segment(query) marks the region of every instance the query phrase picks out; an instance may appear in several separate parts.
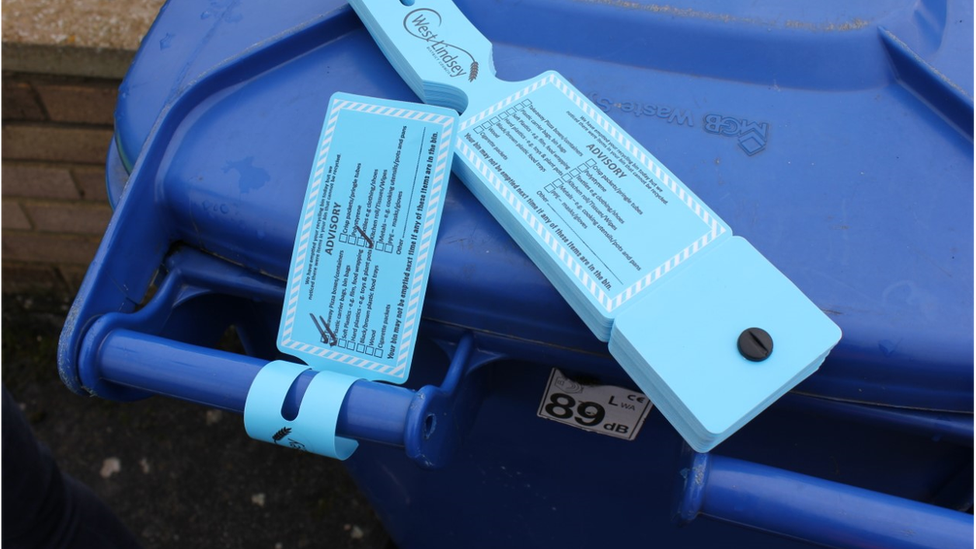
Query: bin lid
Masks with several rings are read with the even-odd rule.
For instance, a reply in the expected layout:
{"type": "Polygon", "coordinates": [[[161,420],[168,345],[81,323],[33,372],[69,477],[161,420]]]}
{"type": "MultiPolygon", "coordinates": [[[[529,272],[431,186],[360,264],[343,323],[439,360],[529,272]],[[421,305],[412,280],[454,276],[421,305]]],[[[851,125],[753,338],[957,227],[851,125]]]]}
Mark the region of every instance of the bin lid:
{"type": "MultiPolygon", "coordinates": [[[[599,0],[555,4],[544,0],[484,2],[461,0],[460,8],[494,44],[494,65],[500,78],[519,81],[555,68],[672,170],[740,235],[745,237],[841,327],[845,336],[820,370],[797,390],[831,398],[934,410],[973,411],[973,6],[971,2],[846,1],[728,3],[717,0],[678,0],[667,5],[599,0]]],[[[116,153],[129,171],[151,136],[169,141],[156,179],[129,183],[156,186],[157,206],[166,212],[183,242],[263,273],[284,279],[314,150],[329,96],[338,91],[417,102],[348,6],[337,0],[291,3],[286,11],[271,3],[206,3],[172,0],[162,9],[122,85],[116,112],[116,153]]],[[[456,177],[452,177],[432,269],[424,317],[453,325],[592,352],[606,353],[541,274],[456,177]]]]}

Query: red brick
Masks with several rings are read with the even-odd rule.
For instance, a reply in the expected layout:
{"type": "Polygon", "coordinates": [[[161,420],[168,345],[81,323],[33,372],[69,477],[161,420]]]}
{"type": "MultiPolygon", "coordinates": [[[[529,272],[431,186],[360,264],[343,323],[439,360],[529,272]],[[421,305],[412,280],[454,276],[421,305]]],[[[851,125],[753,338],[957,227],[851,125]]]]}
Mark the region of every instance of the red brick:
{"type": "Polygon", "coordinates": [[[108,203],[108,198],[106,186],[106,176],[104,167],[86,167],[71,170],[78,187],[84,200],[104,203],[108,203]]]}
{"type": "Polygon", "coordinates": [[[112,138],[112,129],[67,127],[46,125],[9,123],[3,126],[2,136],[3,140],[2,155],[4,159],[39,160],[103,164],[112,138]]]}
{"type": "Polygon", "coordinates": [[[40,121],[45,119],[44,112],[37,100],[30,84],[26,82],[11,81],[4,79],[2,87],[2,120],[17,120],[40,121]]]}
{"type": "Polygon", "coordinates": [[[78,192],[67,169],[42,166],[38,165],[10,163],[4,162],[2,169],[2,195],[7,196],[75,200],[79,198],[78,192]]]}
{"type": "Polygon", "coordinates": [[[18,202],[11,200],[2,200],[2,229],[16,229],[27,230],[31,229],[31,224],[21,208],[18,202]]]}
{"type": "Polygon", "coordinates": [[[83,203],[64,203],[24,202],[24,206],[38,231],[98,235],[103,234],[112,214],[111,209],[106,205],[83,203]]]}
{"type": "Polygon", "coordinates": [[[29,262],[35,262],[65,264],[86,264],[90,263],[98,247],[99,237],[26,232],[2,231],[2,253],[5,261],[10,260],[29,262]]]}
{"type": "Polygon", "coordinates": [[[2,267],[2,292],[7,293],[19,293],[32,292],[40,290],[51,290],[64,291],[64,284],[53,265],[33,264],[21,264],[4,261],[2,267]]]}
{"type": "Polygon", "coordinates": [[[117,89],[118,85],[90,84],[35,83],[35,87],[51,120],[57,122],[66,122],[110,125],[114,123],[113,115],[118,93],[117,89]]]}

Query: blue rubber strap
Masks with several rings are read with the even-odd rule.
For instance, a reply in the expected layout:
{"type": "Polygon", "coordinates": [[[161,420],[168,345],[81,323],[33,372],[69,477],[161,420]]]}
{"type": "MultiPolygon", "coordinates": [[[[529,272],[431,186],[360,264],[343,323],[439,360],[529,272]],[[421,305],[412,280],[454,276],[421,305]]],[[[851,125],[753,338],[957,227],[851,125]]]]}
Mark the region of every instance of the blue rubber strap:
{"type": "Polygon", "coordinates": [[[357,441],[335,435],[339,412],[346,394],[353,383],[360,378],[327,371],[319,372],[311,380],[301,401],[299,412],[293,420],[286,420],[282,415],[282,408],[287,394],[294,381],[310,367],[283,361],[274,361],[262,368],[255,378],[248,392],[244,412],[245,429],[249,436],[255,439],[343,460],[348,459],[358,446],[357,441]]]}

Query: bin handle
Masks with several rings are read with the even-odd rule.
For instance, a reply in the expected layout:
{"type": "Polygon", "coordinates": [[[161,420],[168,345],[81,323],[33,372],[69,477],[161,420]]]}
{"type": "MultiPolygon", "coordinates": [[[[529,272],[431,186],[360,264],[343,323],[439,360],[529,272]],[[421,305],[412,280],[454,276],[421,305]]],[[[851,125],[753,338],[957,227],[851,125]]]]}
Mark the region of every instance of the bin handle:
{"type": "Polygon", "coordinates": [[[680,524],[687,524],[700,515],[827,546],[853,549],[884,547],[888,549],[968,549],[973,547],[973,515],[758,464],[716,455],[695,453],[689,450],[686,466],[680,470],[675,518],[680,524]]]}
{"type": "MultiPolygon", "coordinates": [[[[252,298],[280,300],[280,283],[188,248],[177,251],[166,260],[167,274],[151,301],[136,312],[112,312],[94,319],[81,339],[77,363],[81,385],[95,395],[116,400],[131,400],[157,394],[243,414],[247,394],[255,377],[269,360],[203,347],[168,337],[164,329],[173,312],[195,297],[208,294],[226,295],[242,291],[252,298]]],[[[465,331],[456,342],[440,344],[452,359],[441,386],[428,385],[416,390],[367,380],[356,380],[346,394],[340,410],[336,430],[339,436],[403,447],[410,458],[425,468],[440,468],[450,461],[458,440],[469,430],[484,392],[480,366],[500,356],[477,349],[475,335],[465,331]]],[[[316,372],[310,369],[299,376],[284,405],[296,409],[316,372]]]]}
{"type": "MultiPolygon", "coordinates": [[[[473,421],[476,410],[469,410],[471,403],[481,401],[472,391],[480,391],[479,375],[464,375],[487,359],[495,358],[476,351],[472,334],[466,333],[458,342],[444,383],[440,386],[426,386],[417,390],[365,380],[355,381],[346,394],[339,413],[336,429],[337,435],[362,441],[372,441],[405,448],[408,456],[424,468],[440,468],[449,462],[458,441],[473,421]]],[[[254,379],[267,362],[261,359],[189,344],[125,329],[116,329],[107,333],[94,352],[94,365],[101,380],[143,392],[166,396],[242,414],[247,394],[254,379]]],[[[300,376],[285,405],[296,408],[316,371],[308,370],[300,376]]]]}

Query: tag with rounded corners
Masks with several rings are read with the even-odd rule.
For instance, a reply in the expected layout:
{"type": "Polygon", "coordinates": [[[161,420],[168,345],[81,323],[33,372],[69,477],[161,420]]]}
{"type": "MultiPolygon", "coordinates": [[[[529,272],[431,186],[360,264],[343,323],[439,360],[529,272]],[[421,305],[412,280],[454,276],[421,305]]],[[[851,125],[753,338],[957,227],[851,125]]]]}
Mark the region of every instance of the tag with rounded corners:
{"type": "Polygon", "coordinates": [[[443,108],[338,93],[332,96],[316,153],[297,230],[277,346],[284,353],[297,357],[316,370],[330,370],[368,379],[403,383],[408,377],[453,155],[453,135],[457,113],[443,108]]]}

